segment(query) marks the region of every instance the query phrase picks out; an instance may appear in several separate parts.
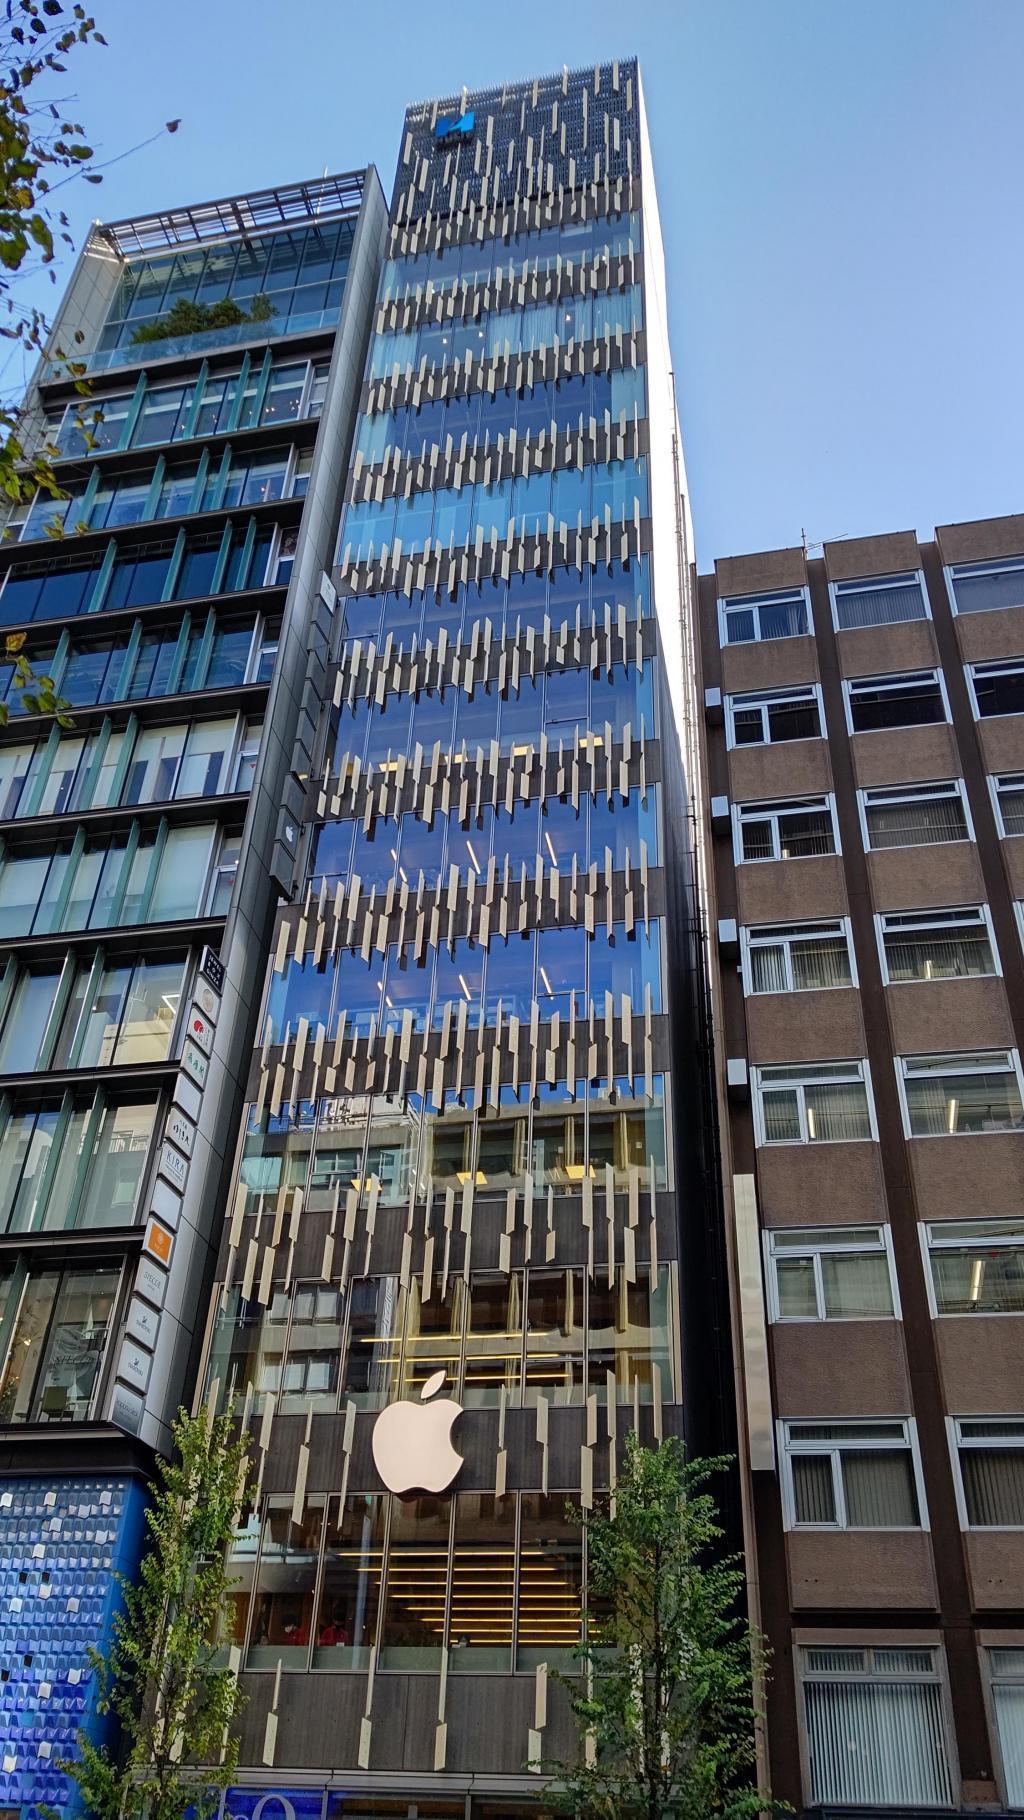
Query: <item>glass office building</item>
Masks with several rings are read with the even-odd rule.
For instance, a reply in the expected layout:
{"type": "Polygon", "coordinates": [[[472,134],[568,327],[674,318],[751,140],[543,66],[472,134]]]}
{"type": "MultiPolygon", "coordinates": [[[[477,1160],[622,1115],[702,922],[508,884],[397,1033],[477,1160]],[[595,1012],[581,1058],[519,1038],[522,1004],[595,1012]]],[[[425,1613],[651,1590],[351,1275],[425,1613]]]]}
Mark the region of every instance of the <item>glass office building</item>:
{"type": "Polygon", "coordinates": [[[570,1747],[566,1703],[548,1673],[569,1664],[586,1622],[581,1534],[570,1514],[612,1483],[628,1431],[716,1445],[728,1391],[716,1329],[717,1270],[703,1153],[700,996],[694,988],[687,801],[681,755],[689,530],[665,318],[663,258],[639,70],[627,61],[424,103],[407,113],[332,581],[337,601],[320,645],[323,677],[290,901],[278,912],[217,1272],[200,1395],[235,1406],[252,1435],[260,1490],[231,1554],[236,1587],[227,1646],[248,1694],[235,1813],[511,1816],[535,1810],[539,1778],[528,1765],[570,1747]],[[453,1464],[414,1458],[438,1373],[457,1406],[453,1464]],[[409,1481],[374,1464],[382,1414],[404,1402],[409,1481]]]}
{"type": "Polygon", "coordinates": [[[386,222],[381,189],[373,170],[93,228],[58,314],[52,344],[81,351],[91,386],[83,399],[57,354],[43,360],[24,404],[26,440],[53,449],[62,498],[42,494],[11,511],[0,551],[0,630],[24,635],[24,652],[69,704],[70,726],[24,708],[9,663],[0,677],[11,718],[0,736],[0,1133],[0,1806],[29,1816],[69,1798],[58,1764],[82,1723],[94,1726],[95,1683],[85,1652],[105,1639],[117,1595],[113,1575],[137,1566],[145,1481],[194,1378],[212,1257],[279,878],[290,872],[290,803],[302,797],[293,775],[322,572],[330,562],[386,222]],[[173,334],[185,304],[192,332],[173,334]]]}

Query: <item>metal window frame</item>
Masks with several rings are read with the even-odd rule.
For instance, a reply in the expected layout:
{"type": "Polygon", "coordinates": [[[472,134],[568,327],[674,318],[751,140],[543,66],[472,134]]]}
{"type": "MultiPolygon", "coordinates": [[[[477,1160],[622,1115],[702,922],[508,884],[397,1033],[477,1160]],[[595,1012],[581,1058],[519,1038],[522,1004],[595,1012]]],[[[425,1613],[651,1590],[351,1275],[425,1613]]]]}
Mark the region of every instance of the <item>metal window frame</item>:
{"type": "Polygon", "coordinates": [[[903,1320],[889,1223],[866,1222],[864,1226],[842,1227],[764,1228],[762,1234],[765,1262],[766,1298],[770,1323],[787,1326],[818,1325],[824,1323],[875,1320],[903,1320]],[[825,1255],[839,1254],[876,1256],[881,1253],[886,1257],[892,1305],[889,1315],[853,1316],[828,1314],[825,1308],[823,1279],[820,1260],[825,1255]],[[804,1316],[784,1315],[781,1311],[776,1265],[781,1257],[812,1258],[814,1267],[816,1314],[804,1316]],[[801,1231],[834,1233],[834,1241],[776,1248],[776,1237],[780,1230],[792,1235],[801,1231]],[[847,1232],[861,1232],[869,1230],[877,1234],[877,1241],[855,1243],[847,1232]]]}
{"type": "MultiPolygon", "coordinates": [[[[735,865],[768,863],[768,861],[749,858],[742,851],[742,829],[747,820],[756,818],[770,821],[774,851],[768,860],[781,861],[778,816],[810,810],[824,810],[828,812],[832,824],[833,855],[841,855],[842,849],[834,793],[828,792],[820,796],[768,799],[764,801],[742,801],[732,803],[733,843],[735,865]]],[[[798,860],[828,857],[832,855],[792,856],[798,860]]]]}
{"type": "Polygon", "coordinates": [[[935,1685],[939,1686],[943,1731],[944,1759],[953,1801],[961,1784],[959,1756],[944,1644],[940,1635],[934,1633],[933,1640],[906,1645],[896,1644],[870,1631],[856,1634],[860,1640],[852,1647],[841,1634],[833,1640],[800,1641],[794,1651],[794,1668],[797,1690],[798,1730],[802,1784],[809,1802],[813,1794],[807,1728],[807,1705],[803,1689],[810,1684],[826,1685],[875,1683],[893,1685],[935,1685]],[[817,1671],[806,1668],[806,1657],[812,1648],[855,1649],[869,1661],[864,1669],[817,1671]],[[895,1647],[929,1651],[933,1665],[928,1671],[875,1669],[875,1651],[895,1647]]]}
{"type": "MultiPolygon", "coordinates": [[[[970,563],[952,563],[944,565],[943,572],[952,615],[958,617],[961,611],[956,598],[955,583],[958,578],[972,574],[997,574],[1009,572],[1024,572],[1024,555],[1015,557],[996,558],[970,563]]],[[[1012,609],[996,609],[982,609],[982,611],[1003,611],[1012,609]]],[[[967,617],[973,616],[968,609],[967,617]]]]}
{"type": "Polygon", "coordinates": [[[805,610],[805,625],[802,634],[784,634],[785,638],[801,636],[814,636],[812,612],[808,585],[804,584],[790,589],[766,590],[746,595],[717,596],[717,609],[720,648],[727,649],[734,645],[784,642],[784,638],[762,639],[760,627],[760,607],[802,602],[805,610]],[[729,641],[728,636],[728,615],[734,611],[753,611],[755,621],[755,635],[753,639],[729,641]]]}
{"type": "Polygon", "coordinates": [[[752,984],[751,949],[782,944],[788,984],[782,989],[786,992],[848,990],[859,986],[851,923],[848,915],[834,918],[812,919],[798,923],[781,922],[777,924],[760,923],[740,925],[741,973],[745,997],[766,997],[772,994],[756,992],[752,984]],[[822,936],[841,934],[845,941],[851,976],[849,981],[833,987],[796,987],[793,982],[792,958],[789,943],[794,940],[814,940],[813,930],[819,930],[822,936]],[[766,933],[774,929],[779,932],[774,936],[766,933]]]}
{"type": "Polygon", "coordinates": [[[941,667],[930,668],[844,678],[841,683],[847,732],[851,738],[865,733],[899,731],[901,727],[855,729],[853,722],[853,701],[858,692],[870,689],[883,694],[893,694],[913,683],[929,679],[937,685],[943,710],[943,719],[919,724],[915,722],[903,723],[903,728],[924,725],[951,724],[951,715],[944,674],[941,667]]]}
{"type": "Polygon", "coordinates": [[[827,725],[820,682],[768,689],[727,693],[724,698],[726,741],[726,750],[754,748],[765,745],[807,743],[812,739],[825,740],[827,736],[827,725]],[[792,741],[772,741],[770,737],[764,737],[761,741],[738,744],[735,738],[734,717],[737,705],[745,709],[758,709],[762,715],[762,733],[770,734],[768,715],[769,704],[787,700],[808,704],[813,699],[818,709],[819,733],[792,741]]]}
{"type": "Polygon", "coordinates": [[[945,1425],[950,1455],[959,1524],[964,1533],[994,1533],[999,1534],[1024,1532],[1024,1520],[1018,1524],[972,1524],[969,1519],[962,1467],[961,1449],[978,1452],[1015,1448],[1024,1451],[1024,1415],[1015,1416],[1000,1414],[976,1413],[971,1416],[946,1414],[945,1425]],[[963,1423],[980,1420],[990,1422],[1004,1422],[1017,1425],[1019,1434],[1003,1437],[992,1435],[975,1439],[963,1436],[963,1423]]]}
{"type": "Polygon", "coordinates": [[[1024,837],[1024,830],[1018,835],[1010,833],[1005,826],[1001,799],[1004,788],[1019,789],[1024,796],[1024,771],[1009,771],[988,774],[986,779],[991,799],[998,832],[1001,839],[1015,839],[1024,837]]]}
{"type": "Polygon", "coordinates": [[[830,579],[827,585],[834,633],[883,629],[894,625],[927,622],[932,620],[931,605],[923,568],[894,572],[886,575],[861,578],[845,578],[835,581],[830,579]],[[838,603],[841,596],[855,592],[865,594],[899,586],[908,587],[914,583],[918,587],[924,610],[915,621],[898,621],[882,620],[870,622],[862,627],[843,627],[839,625],[838,603]]]}
{"type": "MultiPolygon", "coordinates": [[[[967,1319],[960,1311],[941,1309],[938,1305],[932,1261],[935,1254],[945,1251],[961,1251],[969,1248],[970,1240],[942,1237],[942,1227],[972,1225],[978,1228],[979,1242],[986,1250],[1019,1248],[1024,1254],[1024,1230],[1019,1238],[1000,1235],[999,1226],[1013,1224],[1014,1216],[994,1217],[982,1216],[972,1220],[953,1220],[923,1221],[918,1223],[918,1237],[921,1249],[929,1312],[933,1319],[967,1319]]],[[[1005,1310],[999,1311],[978,1310],[987,1319],[1019,1318],[1024,1311],[1005,1310]]],[[[1024,1229],[1024,1217],[1018,1222],[1024,1229]]]]}
{"type": "Polygon", "coordinates": [[[1006,1066],[993,1065],[963,1066],[948,1071],[968,1077],[976,1074],[1000,1072],[1015,1077],[1020,1097],[1024,1103],[1024,1080],[1019,1052],[1013,1046],[982,1051],[930,1052],[914,1055],[896,1055],[894,1062],[905,1139],[917,1141],[951,1137],[995,1137],[1008,1135],[1006,1131],[962,1133],[951,1132],[933,1133],[916,1133],[911,1130],[906,1085],[908,1079],[929,1078],[928,1074],[918,1077],[907,1065],[919,1060],[938,1060],[948,1054],[951,1060],[962,1062],[964,1057],[974,1055],[995,1056],[1004,1055],[1007,1059],[1006,1066]]]}
{"type": "Polygon", "coordinates": [[[952,845],[960,842],[915,842],[899,848],[871,846],[868,810],[875,806],[884,807],[897,806],[902,802],[910,803],[933,800],[946,800],[955,795],[959,799],[967,831],[963,839],[975,843],[976,836],[963,776],[950,779],[880,786],[861,787],[857,791],[857,803],[863,843],[866,852],[911,851],[922,845],[952,845]]]}
{"type": "Polygon", "coordinates": [[[777,1443],[780,1466],[780,1489],[784,1530],[795,1532],[879,1534],[928,1532],[930,1524],[918,1438],[916,1418],[912,1416],[862,1415],[855,1418],[835,1418],[831,1416],[777,1418],[777,1443]],[[920,1521],[915,1525],[873,1526],[858,1527],[847,1522],[846,1499],[839,1457],[846,1451],[891,1451],[900,1446],[910,1454],[920,1521]],[[829,1523],[798,1522],[795,1512],[795,1492],[792,1468],[793,1457],[825,1454],[830,1457],[836,1521],[829,1523]],[[848,1438],[795,1444],[789,1430],[802,1423],[809,1425],[824,1425],[849,1431],[848,1438]],[[903,1430],[902,1439],[865,1438],[857,1432],[867,1426],[876,1426],[884,1423],[903,1430]]]}
{"type": "Polygon", "coordinates": [[[1002,658],[966,663],[964,667],[972,713],[975,723],[982,720],[1012,718],[1021,711],[1011,710],[1004,714],[982,715],[979,704],[976,685],[979,677],[994,676],[999,674],[1024,676],[1024,658],[1002,658]]]}
{"type": "Polygon", "coordinates": [[[751,1090],[755,1143],[757,1148],[775,1149],[811,1145],[812,1141],[807,1135],[807,1118],[805,1094],[806,1087],[829,1084],[825,1078],[812,1076],[802,1077],[802,1069],[825,1066],[844,1067],[858,1072],[835,1077],[835,1084],[844,1085],[859,1081],[865,1086],[870,1132],[870,1137],[858,1139],[812,1140],[815,1148],[838,1142],[879,1142],[870,1066],[868,1058],[852,1058],[848,1061],[796,1062],[792,1064],[776,1063],[753,1065],[750,1070],[751,1090]],[[793,1090],[797,1093],[798,1116],[801,1133],[800,1138],[769,1141],[765,1135],[762,1095],[764,1091],[763,1074],[767,1068],[791,1067],[792,1071],[785,1080],[767,1082],[768,1090],[793,1090]]]}
{"type": "Polygon", "coordinates": [[[890,977],[885,941],[886,933],[897,934],[897,930],[887,931],[886,924],[894,917],[914,918],[907,928],[908,935],[927,933],[930,927],[938,934],[946,928],[956,932],[957,924],[933,920],[937,918],[962,917],[964,930],[982,927],[987,933],[993,966],[991,973],[961,976],[967,978],[1002,977],[1002,968],[989,905],[987,901],[978,904],[949,906],[928,906],[919,910],[876,912],[873,918],[883,985],[916,986],[933,984],[946,985],[960,983],[955,979],[893,981],[890,977]]]}

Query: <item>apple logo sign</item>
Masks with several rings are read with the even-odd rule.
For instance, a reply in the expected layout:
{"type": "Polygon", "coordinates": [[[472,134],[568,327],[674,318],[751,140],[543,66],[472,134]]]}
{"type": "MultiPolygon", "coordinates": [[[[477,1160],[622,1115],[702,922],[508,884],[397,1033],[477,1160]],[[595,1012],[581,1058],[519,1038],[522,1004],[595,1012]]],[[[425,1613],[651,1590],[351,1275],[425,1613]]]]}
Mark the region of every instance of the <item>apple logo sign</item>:
{"type": "Polygon", "coordinates": [[[373,1460],[383,1482],[390,1491],[401,1496],[417,1491],[435,1494],[442,1492],[452,1484],[463,1464],[463,1458],[451,1443],[451,1431],[463,1408],[452,1398],[433,1400],[445,1382],[446,1371],[439,1370],[430,1376],[421,1389],[419,1401],[401,1400],[386,1407],[377,1418],[372,1435],[373,1460]]]}

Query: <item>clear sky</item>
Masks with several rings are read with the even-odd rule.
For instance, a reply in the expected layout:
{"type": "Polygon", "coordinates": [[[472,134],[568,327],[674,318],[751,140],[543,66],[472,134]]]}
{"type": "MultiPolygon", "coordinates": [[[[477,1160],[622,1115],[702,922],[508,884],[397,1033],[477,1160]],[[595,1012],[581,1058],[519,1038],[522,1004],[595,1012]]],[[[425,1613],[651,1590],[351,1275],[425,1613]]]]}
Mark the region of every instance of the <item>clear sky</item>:
{"type": "Polygon", "coordinates": [[[666,249],[674,357],[701,567],[720,555],[824,539],[1024,510],[1021,183],[1024,169],[1024,0],[632,0],[509,0],[505,2],[392,0],[91,0],[110,47],[75,55],[67,80],[102,158],[112,158],[178,115],[181,131],[111,166],[102,187],[73,186],[63,193],[79,233],[93,214],[110,219],[375,162],[390,193],[405,105],[432,95],[635,53],[643,64],[666,249]]]}

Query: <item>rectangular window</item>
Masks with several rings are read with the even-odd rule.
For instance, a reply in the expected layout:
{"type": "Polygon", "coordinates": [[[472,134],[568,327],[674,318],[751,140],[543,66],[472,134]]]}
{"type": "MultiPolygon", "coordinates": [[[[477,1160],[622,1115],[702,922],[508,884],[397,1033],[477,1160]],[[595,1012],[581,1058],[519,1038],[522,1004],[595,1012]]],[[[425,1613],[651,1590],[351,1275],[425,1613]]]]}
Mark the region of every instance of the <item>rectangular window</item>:
{"type": "Polygon", "coordinates": [[[1020,1219],[947,1221],[924,1227],[935,1313],[940,1314],[1024,1314],[1024,1218],[1020,1219]]]}
{"type": "Polygon", "coordinates": [[[896,1064],[904,1103],[907,1136],[973,1135],[1021,1130],[1023,1114],[1019,1058],[1014,1050],[899,1057],[896,1064]]]}
{"type": "Polygon", "coordinates": [[[737,863],[764,860],[803,858],[835,853],[839,850],[832,797],[818,797],[745,803],[735,806],[735,850],[737,863]]]}
{"type": "Polygon", "coordinates": [[[0,1372],[0,1423],[85,1421],[94,1413],[93,1402],[108,1334],[111,1330],[121,1272],[120,1263],[77,1269],[39,1269],[23,1282],[7,1333],[8,1347],[0,1372]]]}
{"type": "Polygon", "coordinates": [[[900,623],[928,618],[928,611],[919,573],[908,573],[835,583],[832,587],[836,628],[840,630],[900,623]]]}
{"type": "Polygon", "coordinates": [[[961,1519],[967,1528],[1024,1529],[1024,1418],[986,1417],[952,1420],[951,1427],[960,1475],[961,1519]]]}
{"type": "Polygon", "coordinates": [[[973,694],[977,718],[989,718],[1024,713],[1024,659],[967,665],[967,675],[973,694]]]}
{"type": "Polygon", "coordinates": [[[728,598],[719,601],[723,644],[766,641],[806,634],[810,628],[807,598],[803,588],[763,594],[728,598]]]}
{"type": "Polygon", "coordinates": [[[943,722],[949,719],[943,683],[938,671],[922,671],[889,676],[860,679],[843,683],[847,698],[850,733],[943,722]]]}
{"type": "Polygon", "coordinates": [[[955,613],[960,614],[1024,606],[1024,556],[997,562],[954,565],[949,572],[955,613]]]}
{"type": "Polygon", "coordinates": [[[367,1670],[370,1650],[376,1640],[383,1567],[385,1497],[360,1493],[341,1499],[331,1498],[325,1534],[323,1572],[314,1641],[313,1668],[328,1671],[367,1670]]]}
{"type": "Polygon", "coordinates": [[[887,984],[934,981],[992,975],[998,972],[987,906],[966,906],[961,908],[884,914],[876,918],[883,976],[887,984]]]}
{"type": "Polygon", "coordinates": [[[748,994],[830,989],[852,985],[854,981],[849,925],[845,918],[833,921],[745,926],[741,932],[744,985],[748,994]]]}
{"type": "Polygon", "coordinates": [[[829,1228],[774,1228],[766,1233],[770,1317],[777,1321],[808,1321],[891,1318],[895,1311],[887,1226],[851,1227],[840,1226],[829,1228]]]}
{"type": "Polygon", "coordinates": [[[305,1669],[308,1663],[317,1571],[324,1513],[322,1500],[307,1502],[299,1522],[293,1520],[291,1505],[268,1504],[263,1519],[258,1573],[254,1591],[252,1621],[246,1663],[247,1668],[276,1670],[279,1660],[285,1669],[305,1669]]]}
{"type": "Polygon", "coordinates": [[[873,1114],[868,1085],[868,1064],[863,1060],[812,1063],[800,1063],[765,1066],[753,1069],[755,1130],[759,1144],[864,1141],[874,1138],[873,1114]]]}
{"type": "Polygon", "coordinates": [[[942,1687],[934,1648],[905,1649],[879,1646],[874,1648],[819,1647],[802,1650],[802,1680],[811,1800],[816,1804],[862,1807],[949,1807],[954,1803],[942,1687]]]}
{"type": "Polygon", "coordinates": [[[819,689],[815,684],[799,688],[773,690],[727,696],[728,723],[731,746],[752,745],[818,738],[823,730],[819,689]]]}
{"type": "Polygon", "coordinates": [[[784,1497],[788,1526],[833,1529],[911,1529],[921,1528],[921,1506],[910,1418],[879,1421],[789,1421],[781,1423],[784,1497]]]}
{"type": "Polygon", "coordinates": [[[961,779],[947,782],[868,789],[860,793],[866,847],[878,850],[973,839],[973,830],[969,822],[961,779]]]}
{"type": "Polygon", "coordinates": [[[1000,832],[1005,838],[1024,834],[1024,772],[999,775],[990,778],[993,800],[1000,832]]]}
{"type": "Polygon", "coordinates": [[[991,1682],[992,1700],[1006,1802],[1014,1809],[1024,1807],[1024,1649],[1017,1647],[1004,1647],[987,1650],[991,1682]]]}

